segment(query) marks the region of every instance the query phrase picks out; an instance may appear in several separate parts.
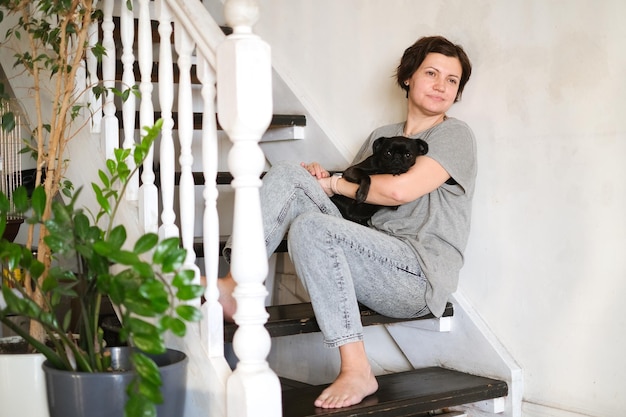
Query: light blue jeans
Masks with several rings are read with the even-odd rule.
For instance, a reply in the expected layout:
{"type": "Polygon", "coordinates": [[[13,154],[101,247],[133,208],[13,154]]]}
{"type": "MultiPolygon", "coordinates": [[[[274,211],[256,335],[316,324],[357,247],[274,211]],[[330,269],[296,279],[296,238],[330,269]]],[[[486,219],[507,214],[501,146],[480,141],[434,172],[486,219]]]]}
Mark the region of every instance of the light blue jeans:
{"type": "MultiPolygon", "coordinates": [[[[309,294],[319,326],[324,336],[324,344],[330,348],[364,339],[358,302],[386,316],[403,318],[418,317],[429,313],[425,300],[427,281],[411,248],[403,241],[380,231],[345,220],[314,177],[305,169],[295,163],[280,163],[273,166],[264,177],[260,192],[267,253],[271,255],[288,232],[289,253],[299,278],[309,294]]],[[[224,254],[228,261],[230,253],[228,244],[224,254]]]]}

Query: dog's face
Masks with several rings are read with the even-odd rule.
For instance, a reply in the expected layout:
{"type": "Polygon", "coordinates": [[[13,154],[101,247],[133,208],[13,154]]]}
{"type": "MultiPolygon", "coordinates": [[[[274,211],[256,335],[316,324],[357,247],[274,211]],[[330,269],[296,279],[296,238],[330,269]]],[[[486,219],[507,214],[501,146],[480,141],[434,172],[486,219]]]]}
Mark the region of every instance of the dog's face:
{"type": "Polygon", "coordinates": [[[378,166],[389,173],[397,174],[406,172],[415,162],[417,156],[426,154],[428,150],[428,146],[426,142],[420,139],[411,139],[400,136],[394,137],[382,137],[375,140],[373,144],[373,155],[378,166]]]}

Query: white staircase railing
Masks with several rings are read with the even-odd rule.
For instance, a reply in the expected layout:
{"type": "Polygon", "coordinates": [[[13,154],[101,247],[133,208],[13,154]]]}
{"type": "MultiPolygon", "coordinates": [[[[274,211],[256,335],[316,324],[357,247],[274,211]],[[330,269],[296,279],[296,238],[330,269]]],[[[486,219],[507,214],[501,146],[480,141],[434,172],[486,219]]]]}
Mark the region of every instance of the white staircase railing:
{"type": "MultiPolygon", "coordinates": [[[[190,359],[186,416],[281,416],[281,397],[278,379],[266,361],[271,341],[264,325],[267,319],[264,303],[266,292],[263,282],[267,273],[267,261],[264,243],[258,190],[265,159],[258,143],[271,121],[272,103],[270,48],[251,31],[258,16],[258,6],[255,0],[229,0],[225,2],[225,16],[234,33],[226,37],[199,0],[135,0],[130,11],[124,2],[104,0],[102,34],[108,55],[103,59],[103,81],[107,87],[112,87],[117,55],[121,56],[122,68],[121,86],[123,90],[136,85],[133,69],[136,55],[140,72],[139,91],[140,126],[149,125],[154,122],[154,109],[159,110],[164,121],[159,151],[154,153],[159,170],[161,215],[159,220],[153,161],[149,160],[143,167],[140,186],[137,178],[127,197],[136,202],[143,231],[157,231],[163,237],[181,235],[183,245],[188,251],[187,266],[196,270],[196,281],[201,281],[194,251],[195,187],[192,172],[194,161],[191,142],[200,135],[194,134],[194,112],[200,111],[196,103],[202,105],[202,171],[205,177],[203,222],[204,264],[207,285],[202,324],[190,327],[184,340],[171,339],[170,344],[185,351],[190,359]],[[239,326],[233,344],[240,361],[233,373],[224,360],[223,337],[223,315],[217,289],[219,234],[217,207],[217,151],[216,102],[219,109],[219,122],[234,143],[229,159],[229,167],[234,176],[235,204],[231,269],[238,285],[235,295],[239,304],[235,320],[239,326]],[[113,15],[120,16],[121,52],[116,54],[113,38],[114,24],[113,15]],[[152,94],[153,51],[158,51],[158,94],[152,94]],[[201,86],[198,97],[194,96],[190,70],[194,61],[201,86]],[[179,210],[174,207],[176,161],[180,169],[179,210]],[[159,45],[154,49],[150,19],[158,21],[159,45]],[[173,68],[175,58],[179,69],[178,94],[175,99],[173,68]],[[133,45],[136,18],[139,45],[133,45]],[[177,127],[174,131],[173,112],[178,112],[177,127]],[[178,135],[179,154],[175,157],[175,140],[178,135]],[[176,212],[179,213],[180,232],[176,224],[176,212]]],[[[120,142],[114,99],[104,96],[102,129],[107,156],[120,142]]],[[[137,105],[132,94],[121,106],[123,131],[123,147],[133,147],[139,133],[135,125],[137,105]]]]}

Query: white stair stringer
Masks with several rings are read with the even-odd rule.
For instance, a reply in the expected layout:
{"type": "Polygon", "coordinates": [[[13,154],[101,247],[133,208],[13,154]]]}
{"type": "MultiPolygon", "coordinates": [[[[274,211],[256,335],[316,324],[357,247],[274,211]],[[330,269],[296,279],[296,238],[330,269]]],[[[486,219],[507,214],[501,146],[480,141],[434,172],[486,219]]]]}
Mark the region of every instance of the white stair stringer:
{"type": "Polygon", "coordinates": [[[232,372],[223,356],[211,357],[204,348],[200,336],[200,326],[196,324],[187,325],[187,333],[184,338],[168,337],[167,342],[167,347],[185,352],[189,359],[187,370],[187,379],[185,413],[183,417],[226,417],[226,381],[232,372]]]}
{"type": "Polygon", "coordinates": [[[421,368],[431,366],[439,366],[475,375],[502,380],[508,384],[509,392],[508,397],[471,405],[471,415],[478,417],[494,416],[511,417],[522,417],[521,409],[523,390],[523,375],[521,369],[462,294],[458,291],[450,300],[455,307],[451,332],[442,332],[420,329],[412,326],[410,322],[385,325],[389,332],[414,368],[421,368]]]}

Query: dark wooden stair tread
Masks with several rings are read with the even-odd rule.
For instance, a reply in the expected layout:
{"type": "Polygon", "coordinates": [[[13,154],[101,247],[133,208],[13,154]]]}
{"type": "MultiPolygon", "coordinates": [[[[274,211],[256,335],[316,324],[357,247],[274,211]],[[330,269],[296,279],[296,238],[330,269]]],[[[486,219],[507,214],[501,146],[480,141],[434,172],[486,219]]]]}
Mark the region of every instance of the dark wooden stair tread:
{"type": "MultiPolygon", "coordinates": [[[[276,337],[316,332],[320,331],[311,303],[300,303],[298,304],[293,304],[270,306],[266,308],[270,316],[265,326],[271,337],[276,337]]],[[[405,319],[392,318],[381,315],[374,311],[361,305],[361,321],[364,326],[429,319],[435,317],[431,314],[417,318],[405,319]]],[[[237,327],[235,323],[226,323],[224,330],[224,338],[226,342],[231,342],[237,327]]],[[[447,303],[443,316],[448,317],[453,316],[453,304],[447,303]]]]}
{"type": "Polygon", "coordinates": [[[283,417],[328,416],[384,416],[388,417],[413,416],[435,410],[503,397],[509,393],[506,382],[467,374],[439,367],[426,368],[378,376],[379,390],[359,404],[342,409],[326,410],[317,408],[312,404],[326,385],[283,390],[283,417]]]}
{"type": "MultiPolygon", "coordinates": [[[[195,238],[193,248],[197,258],[204,258],[204,247],[203,242],[201,237],[195,238]]],[[[287,240],[282,240],[275,252],[287,252],[287,240]]],[[[221,237],[220,240],[219,255],[221,256],[226,243],[226,237],[221,237]]]]}
{"type": "MultiPolygon", "coordinates": [[[[273,114],[269,129],[276,128],[282,128],[296,126],[306,126],[306,115],[273,114]]],[[[202,121],[203,113],[195,112],[192,114],[194,130],[202,130],[202,121]]],[[[116,116],[119,121],[120,128],[124,128],[123,119],[123,115],[121,110],[116,111],[116,116]]],[[[173,112],[172,117],[174,124],[173,128],[174,130],[178,129],[178,112],[173,112]]],[[[137,111],[135,117],[135,122],[134,129],[140,129],[139,111],[137,111]]],[[[161,117],[161,111],[155,111],[153,116],[155,121],[161,117]]],[[[217,120],[217,129],[220,130],[222,129],[217,120]]]]}

